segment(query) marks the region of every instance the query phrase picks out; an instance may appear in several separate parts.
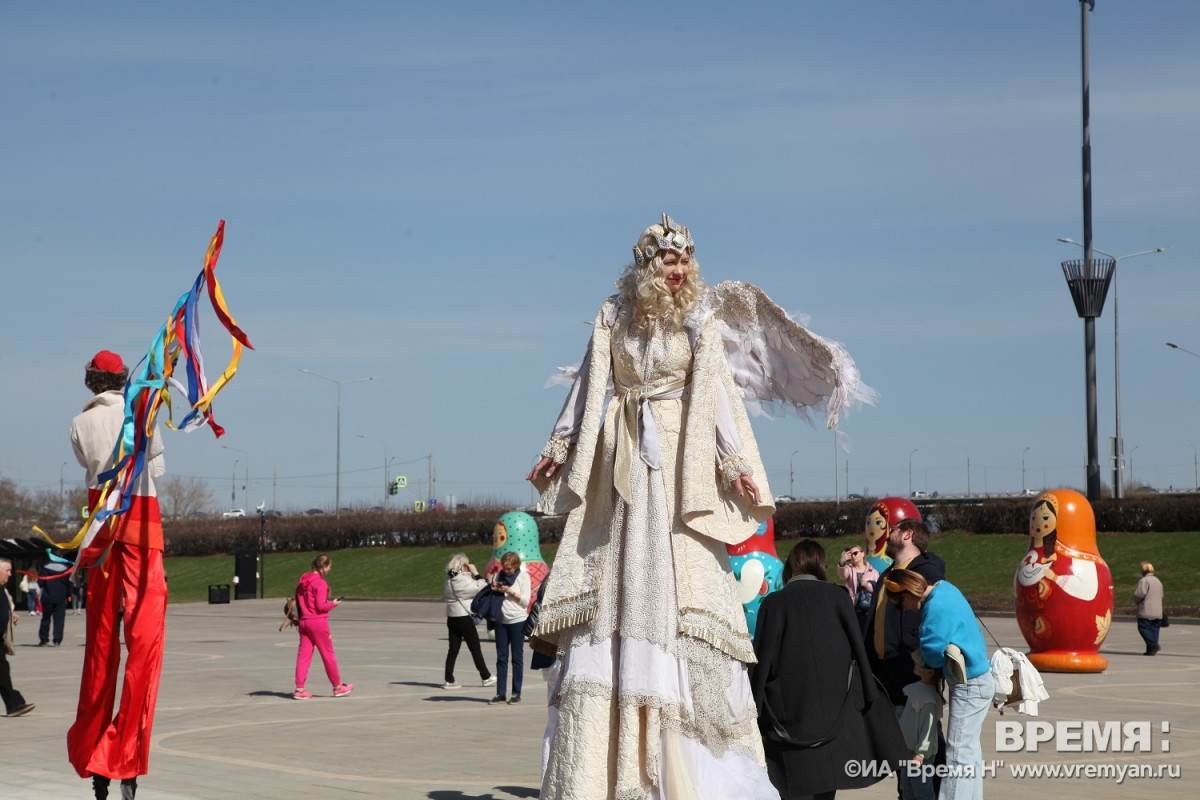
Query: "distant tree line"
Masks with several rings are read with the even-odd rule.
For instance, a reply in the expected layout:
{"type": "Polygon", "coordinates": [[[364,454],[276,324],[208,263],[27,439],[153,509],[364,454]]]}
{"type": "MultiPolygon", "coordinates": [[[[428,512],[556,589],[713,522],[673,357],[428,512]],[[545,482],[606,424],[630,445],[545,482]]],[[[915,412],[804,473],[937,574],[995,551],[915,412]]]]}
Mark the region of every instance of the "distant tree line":
{"type": "MultiPolygon", "coordinates": [[[[491,545],[495,523],[511,507],[471,508],[452,513],[439,510],[425,512],[365,511],[343,512],[338,519],[334,514],[266,516],[264,532],[258,515],[232,519],[216,518],[163,520],[168,555],[185,556],[228,554],[239,548],[257,548],[261,539],[269,551],[311,551],[363,547],[445,546],[491,545]]],[[[1094,505],[1099,532],[1200,531],[1200,495],[1146,495],[1120,501],[1102,500],[1094,505]]],[[[986,534],[1025,534],[1028,529],[1028,516],[1034,497],[985,499],[974,502],[919,501],[918,508],[939,530],[986,534]]],[[[824,538],[861,534],[873,501],[869,498],[843,502],[789,503],[779,507],[775,516],[776,537],[781,539],[824,538]]],[[[536,517],[542,543],[555,543],[560,541],[565,517],[536,517]]]]}
{"type": "MultiPolygon", "coordinates": [[[[22,489],[11,479],[0,477],[0,527],[7,536],[25,537],[35,524],[48,532],[53,528],[61,530],[82,524],[84,509],[88,501],[87,490],[77,485],[63,490],[43,489],[32,491],[22,489]]],[[[158,482],[157,489],[164,519],[182,519],[201,512],[211,505],[212,494],[204,480],[192,477],[168,476],[158,482]]]]}

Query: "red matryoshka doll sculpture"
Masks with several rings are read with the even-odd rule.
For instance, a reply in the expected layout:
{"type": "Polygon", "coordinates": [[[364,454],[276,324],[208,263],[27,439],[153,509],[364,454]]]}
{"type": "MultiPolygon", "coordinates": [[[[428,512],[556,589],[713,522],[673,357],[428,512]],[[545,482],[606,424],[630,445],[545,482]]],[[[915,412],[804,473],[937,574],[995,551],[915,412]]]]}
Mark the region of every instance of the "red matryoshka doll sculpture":
{"type": "Polygon", "coordinates": [[[864,547],[867,563],[881,574],[892,562],[892,558],[885,553],[889,529],[905,519],[922,519],[919,511],[911,501],[900,497],[885,497],[876,502],[866,518],[864,547]]]}
{"type": "Polygon", "coordinates": [[[1097,550],[1094,514],[1085,496],[1071,490],[1059,489],[1045,492],[1038,497],[1031,510],[1029,547],[1017,570],[1014,581],[1016,618],[1030,649],[1029,659],[1038,670],[1050,672],[1102,672],[1107,666],[1107,659],[1097,652],[1106,637],[1112,620],[1114,594],[1111,572],[1097,550]]]}

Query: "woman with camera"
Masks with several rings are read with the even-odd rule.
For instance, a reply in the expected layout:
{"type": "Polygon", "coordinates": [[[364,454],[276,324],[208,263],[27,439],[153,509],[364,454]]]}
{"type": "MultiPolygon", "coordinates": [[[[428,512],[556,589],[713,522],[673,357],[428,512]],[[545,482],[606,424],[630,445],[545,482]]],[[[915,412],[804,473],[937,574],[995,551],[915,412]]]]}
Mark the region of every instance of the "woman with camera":
{"type": "Polygon", "coordinates": [[[496,680],[491,674],[484,659],[475,623],[470,614],[471,601],[488,584],[464,553],[458,553],[453,556],[447,566],[447,574],[444,587],[449,645],[445,665],[443,689],[450,690],[462,688],[454,680],[454,668],[461,644],[465,641],[484,687],[494,685],[496,680]]]}
{"type": "Polygon", "coordinates": [[[878,572],[866,561],[866,555],[862,547],[856,545],[843,550],[838,565],[838,574],[847,587],[861,630],[865,630],[879,576],[878,572]]]}

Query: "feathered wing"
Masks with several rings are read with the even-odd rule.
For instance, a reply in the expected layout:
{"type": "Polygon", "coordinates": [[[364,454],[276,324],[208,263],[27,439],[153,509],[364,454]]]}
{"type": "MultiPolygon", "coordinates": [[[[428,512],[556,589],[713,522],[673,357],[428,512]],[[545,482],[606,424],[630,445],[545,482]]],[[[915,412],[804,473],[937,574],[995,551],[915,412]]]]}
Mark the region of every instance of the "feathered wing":
{"type": "Polygon", "coordinates": [[[860,403],[875,404],[878,392],[861,382],[858,369],[852,358],[840,344],[823,338],[802,326],[756,286],[738,281],[724,281],[711,288],[702,302],[721,320],[724,349],[733,377],[748,410],[761,416],[790,409],[810,421],[809,408],[824,411],[827,428],[835,428],[843,410],[860,403]]]}

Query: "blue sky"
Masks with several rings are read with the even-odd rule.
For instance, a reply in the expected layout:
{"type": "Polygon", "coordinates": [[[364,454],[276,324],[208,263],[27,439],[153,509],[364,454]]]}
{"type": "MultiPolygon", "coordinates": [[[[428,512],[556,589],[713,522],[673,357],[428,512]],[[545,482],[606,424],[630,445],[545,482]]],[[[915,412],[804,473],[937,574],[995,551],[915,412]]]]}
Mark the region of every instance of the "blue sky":
{"type": "MultiPolygon", "coordinates": [[[[275,476],[280,508],[333,507],[337,387],[299,371],[380,379],[342,387],[342,504],[381,503],[384,447],[414,486],[434,454],[438,496],[529,502],[524,476],[558,412],[563,390],[541,388],[554,367],[580,360],[591,320],[642,230],[665,210],[692,228],[706,281],[749,280],[849,349],[882,400],[845,420],[850,452],[838,454],[839,488],[856,492],[905,494],[912,489],[964,492],[993,492],[1020,490],[1022,454],[1029,487],[1082,486],[1086,453],[1082,332],[1058,263],[1082,254],[1056,237],[1081,238],[1079,3],[1018,0],[1003,3],[405,3],[5,4],[0,10],[0,85],[4,102],[0,362],[10,379],[0,404],[4,435],[0,474],[33,491],[80,483],[66,429],[87,399],[81,367],[101,347],[135,361],[197,271],[219,218],[228,220],[219,274],[232,312],[257,347],[215,407],[228,436],[166,433],[168,471],[209,480],[216,508],[228,504],[235,458],[239,505],[270,501],[275,476]],[[249,498],[240,490],[249,460],[249,498]]],[[[1193,2],[1101,0],[1090,17],[1095,246],[1117,255],[1168,245],[1175,249],[1120,265],[1122,424],[1135,479],[1162,487],[1193,485],[1200,360],[1163,346],[1169,340],[1200,353],[1196,321],[1200,142],[1200,11],[1193,2]]],[[[792,418],[756,423],[772,490],[815,496],[834,494],[834,437],[792,418]]],[[[1112,295],[1097,328],[1101,450],[1113,432],[1112,295]]],[[[208,364],[223,364],[230,350],[211,317],[205,327],[208,364]]]]}

